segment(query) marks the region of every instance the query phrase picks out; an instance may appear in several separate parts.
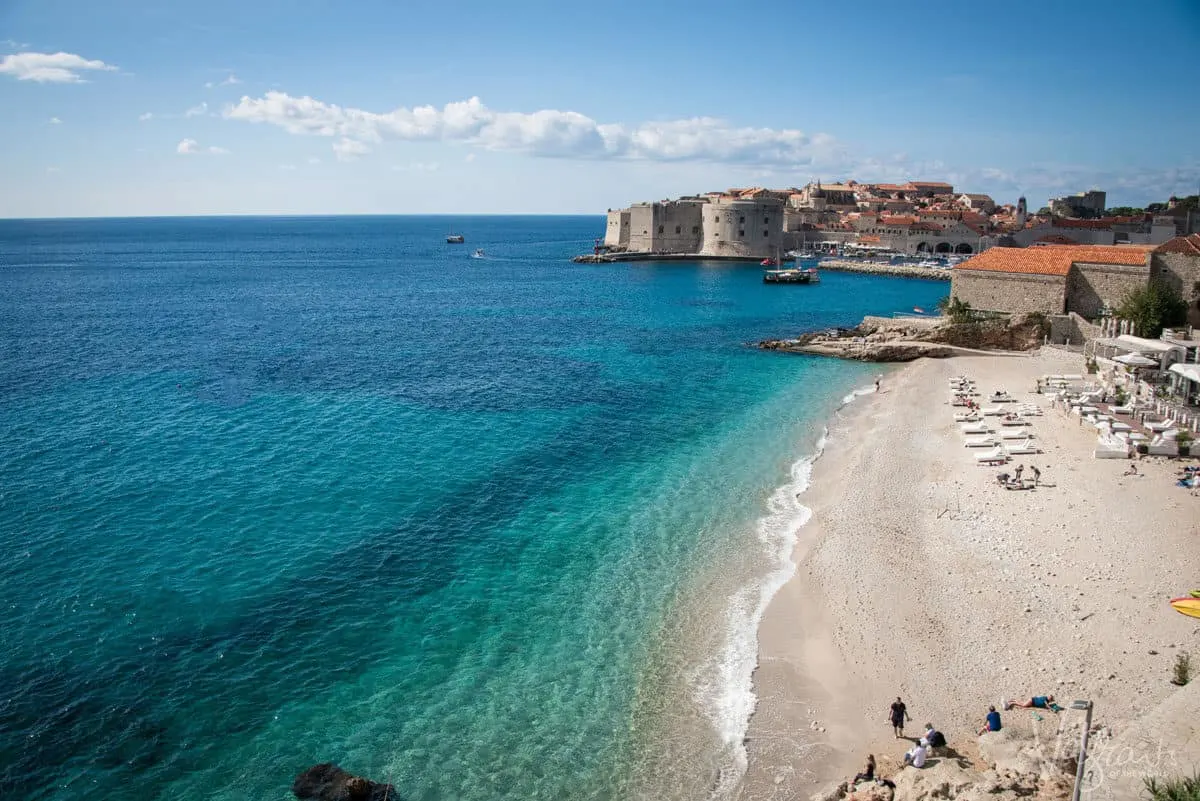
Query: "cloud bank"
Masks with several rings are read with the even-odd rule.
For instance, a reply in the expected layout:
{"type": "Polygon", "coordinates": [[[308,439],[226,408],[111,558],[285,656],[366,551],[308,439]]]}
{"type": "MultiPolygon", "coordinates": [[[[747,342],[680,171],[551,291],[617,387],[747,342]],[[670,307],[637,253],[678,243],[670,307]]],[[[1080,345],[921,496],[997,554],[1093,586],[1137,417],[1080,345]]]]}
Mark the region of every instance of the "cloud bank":
{"type": "Polygon", "coordinates": [[[31,52],[24,52],[5,56],[0,62],[0,74],[10,75],[20,80],[27,80],[42,83],[80,83],[85,81],[79,73],[83,71],[116,71],[116,67],[99,60],[89,60],[75,54],[60,52],[51,54],[31,52]]]}
{"type": "Polygon", "coordinates": [[[223,111],[227,119],[274,125],[292,134],[336,137],[335,152],[361,154],[366,142],[401,141],[446,141],[466,143],[489,150],[516,152],[545,157],[638,160],[670,162],[695,161],[783,166],[806,165],[835,158],[839,149],[831,136],[820,134],[810,135],[796,129],[737,127],[717,118],[701,117],[636,125],[604,124],[575,111],[500,112],[488,108],[476,97],[437,108],[433,106],[402,107],[382,113],[330,104],[307,96],[297,97],[271,90],[258,99],[247,96],[223,111]]]}

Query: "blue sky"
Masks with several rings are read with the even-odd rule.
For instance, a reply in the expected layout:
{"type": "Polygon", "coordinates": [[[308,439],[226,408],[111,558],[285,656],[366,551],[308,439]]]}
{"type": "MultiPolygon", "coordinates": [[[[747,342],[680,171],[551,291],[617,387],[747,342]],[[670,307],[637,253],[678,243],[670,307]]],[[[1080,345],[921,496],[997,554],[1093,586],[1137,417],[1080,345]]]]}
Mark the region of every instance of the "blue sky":
{"type": "Polygon", "coordinates": [[[1097,187],[1108,190],[1110,205],[1144,203],[1200,189],[1200,104],[1196,103],[1194,58],[1200,51],[1200,2],[899,3],[895,2],[654,2],[626,5],[528,1],[443,3],[217,0],[201,4],[143,0],[0,0],[0,217],[247,213],[593,213],[634,202],[736,185],[799,186],[811,179],[946,180],[1006,203],[1024,192],[1035,209],[1051,195],[1097,187]]]}

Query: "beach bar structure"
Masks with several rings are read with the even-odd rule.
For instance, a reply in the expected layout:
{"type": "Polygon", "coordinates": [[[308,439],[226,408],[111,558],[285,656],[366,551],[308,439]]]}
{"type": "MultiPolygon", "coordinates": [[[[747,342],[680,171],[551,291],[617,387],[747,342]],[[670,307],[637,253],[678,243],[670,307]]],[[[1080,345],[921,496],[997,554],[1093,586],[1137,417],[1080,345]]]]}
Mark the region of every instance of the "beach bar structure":
{"type": "Polygon", "coordinates": [[[1115,337],[1090,340],[1085,344],[1085,356],[1092,358],[1114,360],[1118,357],[1130,354],[1138,354],[1154,361],[1160,371],[1166,370],[1172,365],[1186,360],[1187,350],[1183,345],[1161,340],[1153,340],[1125,334],[1115,337]]]}

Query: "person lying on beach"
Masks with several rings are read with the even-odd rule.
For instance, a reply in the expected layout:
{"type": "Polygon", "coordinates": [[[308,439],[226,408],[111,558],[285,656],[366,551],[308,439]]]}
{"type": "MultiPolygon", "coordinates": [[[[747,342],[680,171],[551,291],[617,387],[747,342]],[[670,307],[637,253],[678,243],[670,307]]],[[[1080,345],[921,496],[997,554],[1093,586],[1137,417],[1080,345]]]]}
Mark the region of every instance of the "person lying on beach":
{"type": "Polygon", "coordinates": [[[928,752],[928,746],[923,738],[917,745],[905,753],[904,760],[904,765],[911,765],[917,768],[922,768],[925,764],[928,752]]]}
{"type": "Polygon", "coordinates": [[[1011,701],[1005,707],[1006,711],[1015,708],[1032,708],[1049,709],[1055,711],[1059,711],[1060,707],[1055,703],[1055,698],[1052,694],[1042,696],[1033,696],[1027,701],[1011,701]]]}
{"type": "Polygon", "coordinates": [[[1121,476],[1139,476],[1136,464],[1130,464],[1129,468],[1121,476]]]}
{"type": "Polygon", "coordinates": [[[873,781],[875,777],[876,761],[873,754],[869,754],[868,757],[865,770],[863,772],[856,774],[852,783],[854,785],[864,781],[873,781]]]}
{"type": "Polygon", "coordinates": [[[986,716],[985,725],[978,733],[981,737],[984,733],[1000,731],[1002,727],[1000,714],[996,710],[995,706],[989,706],[989,711],[986,716]]]}

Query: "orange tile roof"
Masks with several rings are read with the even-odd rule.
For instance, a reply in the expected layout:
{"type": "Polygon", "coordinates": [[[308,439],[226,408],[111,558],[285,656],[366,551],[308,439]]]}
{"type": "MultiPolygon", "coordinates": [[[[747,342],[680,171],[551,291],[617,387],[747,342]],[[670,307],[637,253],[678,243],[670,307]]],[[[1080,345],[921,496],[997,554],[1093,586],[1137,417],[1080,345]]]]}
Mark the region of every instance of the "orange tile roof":
{"type": "Polygon", "coordinates": [[[878,190],[891,192],[908,191],[908,187],[904,185],[890,184],[877,184],[873,187],[878,190]]]}
{"type": "Polygon", "coordinates": [[[985,251],[955,266],[955,270],[972,270],[1057,276],[1066,276],[1074,263],[1092,263],[1134,266],[1145,264],[1149,248],[1136,246],[1082,246],[1047,245],[1029,248],[1016,248],[996,247],[985,251]]]}
{"type": "Polygon", "coordinates": [[[1200,255],[1200,234],[1190,234],[1192,235],[1176,237],[1161,245],[1155,248],[1154,252],[1161,253],[1178,253],[1195,256],[1200,255]]]}
{"type": "Polygon", "coordinates": [[[857,240],[861,243],[877,243],[881,242],[881,237],[877,235],[860,235],[857,240]]]}
{"type": "Polygon", "coordinates": [[[911,225],[917,222],[918,218],[914,216],[907,216],[897,215],[895,216],[881,216],[879,219],[880,224],[901,226],[906,225],[911,225]]]}
{"type": "Polygon", "coordinates": [[[951,189],[953,185],[942,182],[910,181],[909,184],[914,187],[939,188],[951,189]]]}
{"type": "Polygon", "coordinates": [[[954,270],[982,270],[988,272],[1022,272],[1040,276],[1067,276],[1071,265],[1082,262],[1088,264],[1119,264],[1129,266],[1146,264],[1146,255],[1151,248],[1133,245],[1045,245],[1037,247],[994,247],[955,266],[954,270]]]}

